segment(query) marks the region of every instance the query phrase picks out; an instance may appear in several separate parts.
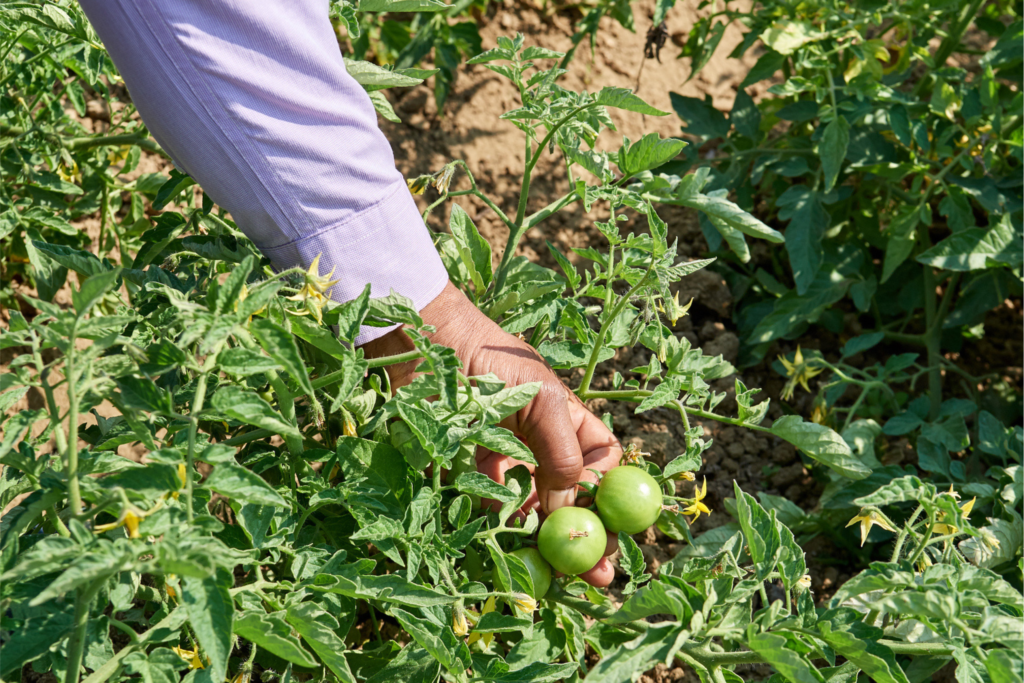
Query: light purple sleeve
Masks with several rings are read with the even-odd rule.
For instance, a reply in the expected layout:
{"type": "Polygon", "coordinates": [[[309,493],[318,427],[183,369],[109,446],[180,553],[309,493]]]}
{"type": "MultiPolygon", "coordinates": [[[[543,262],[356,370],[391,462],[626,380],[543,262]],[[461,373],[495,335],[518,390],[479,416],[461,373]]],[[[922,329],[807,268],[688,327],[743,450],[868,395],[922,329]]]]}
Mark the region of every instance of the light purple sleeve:
{"type": "MultiPolygon", "coordinates": [[[[393,289],[412,300],[419,311],[437,296],[448,282],[446,273],[382,132],[367,93],[347,72],[329,19],[327,0],[81,0],[81,4],[117,66],[146,125],[177,166],[201,184],[215,202],[229,211],[239,226],[278,269],[309,265],[319,253],[321,274],[336,268],[332,299],[345,302],[357,296],[369,282],[374,296],[385,296],[393,289]]],[[[364,327],[356,343],[362,344],[386,333],[389,329],[364,327]]]]}

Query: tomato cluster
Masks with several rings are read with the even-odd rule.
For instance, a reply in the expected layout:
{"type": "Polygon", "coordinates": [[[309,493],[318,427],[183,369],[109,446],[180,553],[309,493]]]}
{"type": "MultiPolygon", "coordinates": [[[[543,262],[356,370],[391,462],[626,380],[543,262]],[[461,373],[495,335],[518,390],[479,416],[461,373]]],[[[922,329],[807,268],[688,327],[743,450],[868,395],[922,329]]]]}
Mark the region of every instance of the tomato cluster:
{"type": "Polygon", "coordinates": [[[542,525],[538,534],[539,561],[546,561],[556,570],[567,575],[577,575],[593,568],[603,555],[606,545],[606,532],[636,534],[652,526],[657,520],[662,508],[662,496],[660,486],[652,476],[638,467],[621,466],[612,469],[601,479],[595,499],[597,514],[586,508],[574,507],[560,508],[549,515],[542,525]]]}

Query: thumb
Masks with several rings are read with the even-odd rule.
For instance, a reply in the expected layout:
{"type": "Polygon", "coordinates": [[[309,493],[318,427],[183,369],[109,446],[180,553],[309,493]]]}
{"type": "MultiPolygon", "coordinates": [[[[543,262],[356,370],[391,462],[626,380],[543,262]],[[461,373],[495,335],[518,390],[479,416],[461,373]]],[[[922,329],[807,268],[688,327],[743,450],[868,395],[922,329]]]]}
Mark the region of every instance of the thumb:
{"type": "Polygon", "coordinates": [[[520,411],[518,417],[518,431],[523,436],[538,462],[535,476],[538,499],[544,512],[549,513],[561,507],[575,505],[577,483],[583,471],[583,458],[569,409],[567,391],[558,380],[546,380],[531,403],[520,411]]]}

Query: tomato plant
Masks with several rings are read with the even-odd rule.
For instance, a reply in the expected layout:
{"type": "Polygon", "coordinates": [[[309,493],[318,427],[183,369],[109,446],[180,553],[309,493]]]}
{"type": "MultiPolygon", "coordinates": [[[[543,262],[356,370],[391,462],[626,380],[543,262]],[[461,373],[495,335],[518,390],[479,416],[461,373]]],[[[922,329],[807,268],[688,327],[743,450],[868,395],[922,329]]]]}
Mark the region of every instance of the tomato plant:
{"type": "Polygon", "coordinates": [[[120,113],[111,129],[89,134],[61,112],[83,81],[106,98],[117,77],[80,13],[64,3],[17,3],[0,8],[5,81],[2,160],[4,268],[37,285],[9,310],[0,345],[13,358],[0,376],[0,502],[5,511],[0,528],[0,677],[13,681],[44,673],[64,682],[277,680],[624,681],[660,663],[690,667],[704,683],[737,683],[736,666],[759,662],[791,681],[922,680],[951,660],[967,680],[1015,681],[1020,679],[1021,562],[1012,518],[1021,502],[1021,467],[1012,464],[1017,432],[988,430],[981,447],[1005,460],[988,484],[965,482],[952,489],[880,466],[865,443],[791,414],[764,425],[768,406],[740,381],[735,382],[735,414],[723,414],[724,394],[709,383],[735,372],[725,359],[705,355],[672,329],[686,311],[673,297],[673,286],[711,261],[682,261],[656,208],[666,195],[748,235],[779,244],[783,236],[707,185],[709,174],[653,174],[686,147],[650,134],[607,155],[594,149],[613,108],[664,116],[627,89],[574,92],[558,85],[559,70],[536,66],[565,56],[509,37],[475,59],[511,81],[522,105],[505,115],[523,131],[526,159],[519,199],[506,211],[478,187],[469,167],[457,160],[410,185],[435,184],[439,204],[473,195],[498,214],[511,233],[498,262],[465,211],[452,202],[448,229],[435,238],[453,280],[508,332],[522,334],[554,367],[579,369],[576,396],[634,403],[638,413],[664,408],[681,420],[685,451],[663,465],[641,463],[658,485],[695,480],[709,443],[694,417],[752,430],[799,447],[809,467],[832,478],[828,497],[853,539],[892,538],[891,550],[818,605],[810,594],[798,514],[738,489],[725,504],[737,521],[693,538],[685,519],[709,512],[706,480],[658,519],[659,529],[693,543],[652,577],[637,542],[621,531],[622,605],[571,577],[549,579],[523,542],[539,532],[540,552],[551,558],[570,541],[606,547],[601,520],[584,509],[561,509],[544,521],[516,516],[531,492],[529,469],[518,465],[498,483],[475,471],[473,455],[479,445],[531,464],[534,455],[499,422],[530,402],[536,385],[508,387],[493,375],[466,378],[453,351],[433,344],[414,306],[401,296],[328,301],[317,269],[276,272],[226,215],[193,194],[185,175],[125,183],[116,149],[156,149],[142,128],[120,113]],[[609,247],[578,249],[592,265],[582,270],[551,246],[559,273],[515,254],[524,233],[573,203],[607,205],[611,220],[597,224],[609,247]],[[532,171],[546,153],[560,153],[572,175],[569,193],[528,214],[532,171]],[[352,343],[362,324],[405,323],[414,352],[369,360],[352,343]],[[648,366],[630,380],[607,367],[616,349],[637,345],[650,351],[648,366]],[[393,393],[385,367],[422,356],[425,373],[393,393]],[[94,213],[106,228],[97,254],[68,222],[94,213]],[[637,216],[647,227],[623,235],[621,216],[637,216]],[[139,462],[118,455],[129,444],[145,453],[139,462]],[[498,501],[494,509],[475,506],[474,497],[498,501]],[[7,414],[26,395],[28,408],[7,414]]]}

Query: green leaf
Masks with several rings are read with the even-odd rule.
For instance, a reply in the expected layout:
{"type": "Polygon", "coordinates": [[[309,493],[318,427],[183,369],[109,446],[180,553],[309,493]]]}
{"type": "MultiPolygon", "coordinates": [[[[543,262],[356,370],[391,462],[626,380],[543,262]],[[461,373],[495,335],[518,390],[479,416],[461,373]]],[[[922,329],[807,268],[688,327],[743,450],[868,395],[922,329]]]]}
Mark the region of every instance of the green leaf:
{"type": "Polygon", "coordinates": [[[139,651],[130,652],[124,660],[125,673],[139,675],[144,683],[178,683],[181,679],[180,672],[188,666],[178,654],[166,647],[159,647],[149,652],[139,651]]]}
{"type": "Polygon", "coordinates": [[[830,223],[830,216],[821,203],[821,195],[807,190],[801,186],[793,190],[804,190],[793,193],[793,199],[784,206],[792,213],[785,234],[785,243],[798,295],[806,294],[815,279],[822,264],[822,241],[830,223]]]}
{"type": "Polygon", "coordinates": [[[774,513],[766,511],[754,498],[740,489],[738,483],[734,481],[734,489],[736,504],[736,514],[747,543],[751,557],[757,567],[759,579],[763,579],[774,567],[782,542],[774,513]]]}
{"type": "MultiPolygon", "coordinates": [[[[778,567],[784,583],[788,590],[793,590],[807,571],[805,556],[803,550],[797,542],[792,531],[781,521],[777,521],[782,550],[778,567]]],[[[778,510],[773,510],[778,517],[778,510]]],[[[786,498],[782,500],[789,502],[786,498]]]]}
{"type": "Polygon", "coordinates": [[[463,441],[481,446],[490,450],[530,464],[537,465],[536,459],[528,447],[524,444],[510,431],[500,427],[490,426],[466,437],[463,441]]]}
{"type": "Polygon", "coordinates": [[[592,667],[586,678],[587,683],[619,683],[632,680],[637,672],[649,670],[658,662],[670,661],[691,635],[679,623],[655,624],[637,638],[605,652],[603,657],[592,667]]]}
{"type": "Polygon", "coordinates": [[[363,12],[436,12],[448,9],[448,5],[439,0],[359,0],[358,11],[363,12]]]}
{"type": "Polygon", "coordinates": [[[667,378],[655,387],[651,395],[646,397],[635,409],[635,413],[638,414],[663,406],[678,398],[684,378],[676,376],[667,378]]]}
{"type": "Polygon", "coordinates": [[[670,99],[674,112],[688,125],[682,130],[691,135],[702,138],[719,138],[728,135],[730,125],[723,114],[715,108],[709,95],[703,99],[684,96],[674,92],[670,92],[670,99]]]}
{"type": "Polygon", "coordinates": [[[303,362],[294,338],[290,333],[269,320],[261,318],[253,320],[250,326],[250,330],[267,353],[285,367],[289,374],[307,396],[314,397],[314,391],[309,377],[310,373],[303,362]]]}
{"type": "Polygon", "coordinates": [[[985,667],[993,683],[1020,683],[1024,677],[1024,665],[1020,654],[1009,650],[993,649],[986,654],[985,667]]]}
{"type": "Polygon", "coordinates": [[[665,116],[669,113],[655,108],[645,102],[628,89],[608,86],[603,88],[592,101],[596,104],[653,116],[665,116]]]}
{"type": "Polygon", "coordinates": [[[242,466],[228,463],[216,465],[207,479],[203,482],[203,486],[233,500],[243,503],[248,503],[286,508],[290,507],[289,503],[264,480],[256,474],[242,466]]]}
{"type": "Polygon", "coordinates": [[[52,647],[60,643],[71,631],[73,620],[73,610],[69,604],[66,612],[55,612],[37,615],[27,619],[17,629],[5,634],[4,655],[0,662],[0,674],[6,675],[13,671],[20,671],[23,666],[47,654],[52,647]]]}
{"type": "Polygon", "coordinates": [[[761,113],[753,99],[745,90],[740,89],[737,92],[733,107],[729,117],[732,125],[740,134],[752,140],[758,140],[760,136],[761,113]]]}
{"type": "Polygon", "coordinates": [[[786,240],[782,234],[768,226],[721,195],[706,195],[697,193],[664,202],[688,206],[698,210],[715,219],[722,221],[731,227],[749,236],[766,240],[773,243],[782,243],[786,240]]]}
{"type": "Polygon", "coordinates": [[[268,614],[261,612],[249,610],[237,617],[233,624],[234,633],[279,657],[304,668],[316,668],[319,664],[306,650],[299,639],[292,634],[292,629],[286,621],[286,615],[284,611],[268,614]]]}
{"type": "Polygon", "coordinates": [[[484,474],[477,472],[464,472],[454,482],[455,487],[461,492],[497,500],[504,502],[514,500],[518,497],[506,487],[492,480],[484,474]]]}
{"type": "Polygon", "coordinates": [[[645,583],[651,578],[651,574],[645,573],[646,565],[642,551],[630,535],[619,531],[618,541],[621,554],[619,560],[619,565],[629,578],[628,584],[623,590],[623,594],[628,595],[634,592],[640,584],[645,583]]]}
{"type": "Polygon", "coordinates": [[[490,683],[553,683],[566,680],[579,668],[576,663],[560,663],[551,664],[540,661],[534,661],[519,669],[511,670],[508,664],[504,662],[499,658],[489,660],[487,667],[483,672],[481,678],[490,683]]]}
{"type": "Polygon", "coordinates": [[[345,643],[334,631],[340,626],[335,618],[313,603],[306,602],[287,607],[285,618],[337,678],[343,683],[356,683],[356,679],[352,673],[344,656],[345,643]]]}
{"type": "Polygon", "coordinates": [[[449,226],[454,237],[462,260],[470,274],[476,289],[477,296],[481,297],[493,279],[491,252],[490,245],[481,235],[466,212],[457,204],[452,204],[449,226]]]}
{"type": "Polygon", "coordinates": [[[920,217],[920,212],[915,209],[903,212],[892,221],[887,230],[889,237],[885,252],[882,276],[880,282],[885,283],[902,263],[910,256],[916,241],[916,230],[920,217]]]}
{"type": "Polygon", "coordinates": [[[919,592],[915,590],[904,591],[888,595],[879,600],[869,603],[870,609],[899,616],[900,618],[915,617],[933,620],[937,623],[947,622],[959,617],[959,611],[955,597],[937,586],[933,586],[926,592],[919,592]]]}
{"type": "Polygon", "coordinates": [[[668,583],[664,579],[659,579],[638,590],[623,603],[622,607],[606,620],[613,624],[627,623],[655,615],[671,615],[679,622],[688,623],[694,613],[694,609],[683,589],[668,583]]]}
{"type": "Polygon", "coordinates": [[[244,377],[266,372],[283,370],[283,366],[273,358],[243,347],[233,347],[223,351],[218,355],[217,362],[220,369],[229,374],[238,377],[244,377]]]}
{"type": "Polygon", "coordinates": [[[209,666],[203,670],[210,683],[220,683],[226,678],[229,655],[232,647],[231,638],[233,618],[233,603],[229,591],[233,584],[233,576],[229,570],[220,567],[215,575],[204,578],[198,578],[187,576],[182,578],[182,600],[195,636],[209,661],[209,666]]]}
{"type": "Polygon", "coordinates": [[[788,680],[794,683],[824,683],[824,678],[814,665],[808,660],[807,656],[797,651],[789,641],[792,636],[788,637],[775,633],[761,633],[748,638],[747,643],[750,649],[758,653],[772,666],[788,680]]]}
{"type": "Polygon", "coordinates": [[[810,22],[802,21],[782,20],[775,23],[761,33],[760,38],[768,47],[783,55],[789,55],[806,44],[820,39],[826,35],[818,32],[810,22]]]}
{"type": "Polygon", "coordinates": [[[211,400],[211,405],[216,411],[233,419],[286,436],[301,439],[303,435],[295,426],[289,423],[265,401],[254,392],[234,385],[227,385],[218,389],[211,400]]]}
{"type": "Polygon", "coordinates": [[[896,661],[893,651],[876,641],[882,636],[882,630],[866,625],[862,622],[852,622],[848,630],[832,631],[832,624],[827,621],[819,621],[817,626],[824,640],[840,655],[854,663],[866,674],[878,683],[909,683],[905,674],[896,661]]]}
{"type": "Polygon", "coordinates": [[[849,145],[849,123],[844,117],[838,115],[826,125],[818,147],[818,153],[821,161],[825,179],[825,192],[830,192],[834,187],[849,145]]]}
{"type": "Polygon", "coordinates": [[[368,93],[392,87],[409,87],[417,85],[424,80],[420,78],[415,78],[401,72],[388,69],[366,61],[345,58],[344,62],[347,71],[368,93]]]}
{"type": "Polygon", "coordinates": [[[632,145],[627,137],[624,142],[617,154],[617,164],[624,176],[632,176],[643,171],[655,168],[675,158],[686,145],[685,141],[677,139],[662,139],[658,133],[649,133],[632,145]]]}
{"type": "Polygon", "coordinates": [[[760,57],[739,86],[741,90],[761,81],[772,77],[780,69],[786,61],[786,56],[774,50],[769,49],[760,57]]]}
{"type": "Polygon", "coordinates": [[[112,289],[120,273],[120,268],[98,273],[89,277],[83,281],[79,290],[72,290],[72,300],[79,318],[83,318],[104,295],[112,289]]]}
{"type": "Polygon", "coordinates": [[[852,479],[865,479],[872,471],[853,455],[848,444],[833,430],[823,425],[804,421],[800,416],[790,415],[779,419],[771,426],[771,433],[789,442],[811,458],[824,464],[843,476],[852,479]]]}
{"type": "Polygon", "coordinates": [[[441,663],[444,668],[457,677],[471,666],[471,662],[469,649],[463,641],[455,636],[450,626],[445,626],[439,629],[435,624],[419,618],[401,609],[392,609],[391,613],[418,644],[428,651],[441,663]]]}
{"type": "Polygon", "coordinates": [[[42,242],[42,237],[36,229],[31,228],[26,231],[25,249],[32,265],[33,277],[39,298],[47,302],[52,302],[54,296],[63,286],[66,281],[68,269],[48,257],[34,246],[34,242],[42,242]]]}
{"type": "Polygon", "coordinates": [[[1014,231],[1009,214],[1005,214],[1000,222],[988,228],[973,228],[953,234],[919,255],[916,260],[920,263],[942,269],[962,272],[982,269],[1005,264],[1019,269],[1022,259],[1021,235],[1014,231]]]}
{"type": "Polygon", "coordinates": [[[167,415],[174,414],[173,400],[168,390],[159,387],[150,379],[128,376],[117,378],[116,382],[121,393],[121,400],[125,406],[151,412],[167,415]]]}

